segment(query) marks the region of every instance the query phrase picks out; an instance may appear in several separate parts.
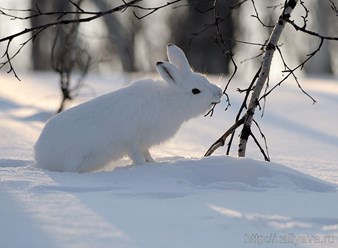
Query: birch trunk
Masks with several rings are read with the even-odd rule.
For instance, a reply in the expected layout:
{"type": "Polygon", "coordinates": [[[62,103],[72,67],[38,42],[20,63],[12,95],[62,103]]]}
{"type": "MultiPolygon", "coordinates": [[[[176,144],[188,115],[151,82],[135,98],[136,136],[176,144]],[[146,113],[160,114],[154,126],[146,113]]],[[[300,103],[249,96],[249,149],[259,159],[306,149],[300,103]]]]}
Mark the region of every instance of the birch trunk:
{"type": "Polygon", "coordinates": [[[260,95],[269,75],[271,64],[272,59],[278,42],[281,34],[285,26],[287,20],[289,19],[292,12],[297,4],[298,0],[289,0],[286,4],[281,15],[280,16],[277,23],[276,23],[268,41],[265,52],[262,62],[262,67],[249,103],[248,109],[244,117],[244,121],[243,128],[241,133],[238,154],[239,157],[245,157],[246,151],[246,147],[248,139],[251,134],[251,126],[253,121],[253,117],[256,109],[257,108],[260,95]]]}

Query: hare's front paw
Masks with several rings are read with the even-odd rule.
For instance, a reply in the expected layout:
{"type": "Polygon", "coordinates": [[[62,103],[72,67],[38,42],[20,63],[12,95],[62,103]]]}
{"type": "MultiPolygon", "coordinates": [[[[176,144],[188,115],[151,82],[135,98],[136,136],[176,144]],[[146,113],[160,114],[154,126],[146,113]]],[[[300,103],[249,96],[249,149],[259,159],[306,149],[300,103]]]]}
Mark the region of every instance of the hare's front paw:
{"type": "Polygon", "coordinates": [[[142,150],[138,147],[131,147],[130,151],[129,152],[129,156],[132,161],[133,161],[133,165],[141,165],[147,163],[146,159],[141,151],[142,150]]]}
{"type": "Polygon", "coordinates": [[[155,161],[152,157],[149,151],[150,150],[145,150],[147,151],[143,152],[144,157],[146,161],[146,162],[150,163],[154,163],[155,161]]]}
{"type": "Polygon", "coordinates": [[[139,165],[148,163],[152,163],[156,161],[152,158],[152,157],[148,149],[147,149],[144,151],[138,148],[133,148],[129,153],[129,155],[131,159],[132,160],[134,165],[139,165]]]}

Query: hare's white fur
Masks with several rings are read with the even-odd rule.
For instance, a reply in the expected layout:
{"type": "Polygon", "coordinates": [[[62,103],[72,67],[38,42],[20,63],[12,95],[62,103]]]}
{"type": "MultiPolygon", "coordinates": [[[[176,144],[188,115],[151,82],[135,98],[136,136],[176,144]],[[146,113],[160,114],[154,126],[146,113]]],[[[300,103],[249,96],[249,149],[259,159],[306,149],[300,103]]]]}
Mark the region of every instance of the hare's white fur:
{"type": "Polygon", "coordinates": [[[35,158],[37,166],[50,170],[63,171],[84,172],[101,169],[111,161],[120,159],[124,156],[129,156],[135,165],[154,161],[149,152],[149,148],[165,141],[175,134],[183,122],[204,113],[211,108],[214,103],[219,103],[222,92],[220,88],[212,84],[202,75],[192,71],[182,50],[175,45],[169,44],[167,48],[167,54],[170,62],[158,62],[156,67],[163,80],[155,80],[149,79],[136,81],[129,86],[96,98],[92,100],[65,111],[53,117],[48,121],[35,145],[35,158]]]}

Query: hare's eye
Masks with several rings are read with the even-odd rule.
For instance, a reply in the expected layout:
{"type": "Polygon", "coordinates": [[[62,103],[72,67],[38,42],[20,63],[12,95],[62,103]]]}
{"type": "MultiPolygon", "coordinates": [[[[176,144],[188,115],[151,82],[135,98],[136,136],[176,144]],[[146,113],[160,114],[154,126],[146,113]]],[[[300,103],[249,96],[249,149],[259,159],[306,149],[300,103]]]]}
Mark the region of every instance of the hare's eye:
{"type": "Polygon", "coordinates": [[[192,88],[192,93],[195,95],[201,93],[201,91],[199,89],[195,88],[193,90],[192,88]]]}

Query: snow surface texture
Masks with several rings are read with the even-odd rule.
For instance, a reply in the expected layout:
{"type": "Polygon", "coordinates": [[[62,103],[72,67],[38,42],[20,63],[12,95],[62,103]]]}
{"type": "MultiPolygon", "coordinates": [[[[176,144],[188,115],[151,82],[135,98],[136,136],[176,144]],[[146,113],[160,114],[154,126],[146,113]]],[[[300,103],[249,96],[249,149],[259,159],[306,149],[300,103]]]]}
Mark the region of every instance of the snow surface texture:
{"type": "MultiPolygon", "coordinates": [[[[306,86],[317,99],[318,103],[314,106],[303,97],[294,85],[286,85],[269,101],[261,126],[268,139],[272,160],[286,164],[269,163],[247,158],[243,159],[221,156],[222,150],[212,157],[200,158],[209,146],[232,122],[235,108],[224,113],[220,105],[212,118],[199,118],[187,123],[173,140],[153,150],[153,156],[162,162],[132,167],[129,160],[122,160],[103,171],[95,173],[66,173],[52,172],[33,167],[32,147],[50,113],[55,109],[57,77],[48,74],[23,77],[24,81],[20,83],[4,75],[0,76],[0,136],[0,247],[20,248],[25,247],[143,247],[147,248],[178,247],[338,247],[338,203],[337,178],[338,143],[337,116],[338,90],[337,82],[325,80],[306,80],[306,86]],[[44,83],[55,81],[55,85],[44,83]],[[117,166],[125,166],[113,170],[117,166]]],[[[106,78],[90,77],[87,81],[93,84],[98,95],[120,87],[118,83],[128,79],[112,76],[106,78]]],[[[248,157],[261,158],[259,152],[251,144],[248,157]]],[[[81,101],[94,97],[89,91],[83,91],[81,101]]],[[[233,96],[232,106],[240,104],[240,98],[233,96]]]]}

